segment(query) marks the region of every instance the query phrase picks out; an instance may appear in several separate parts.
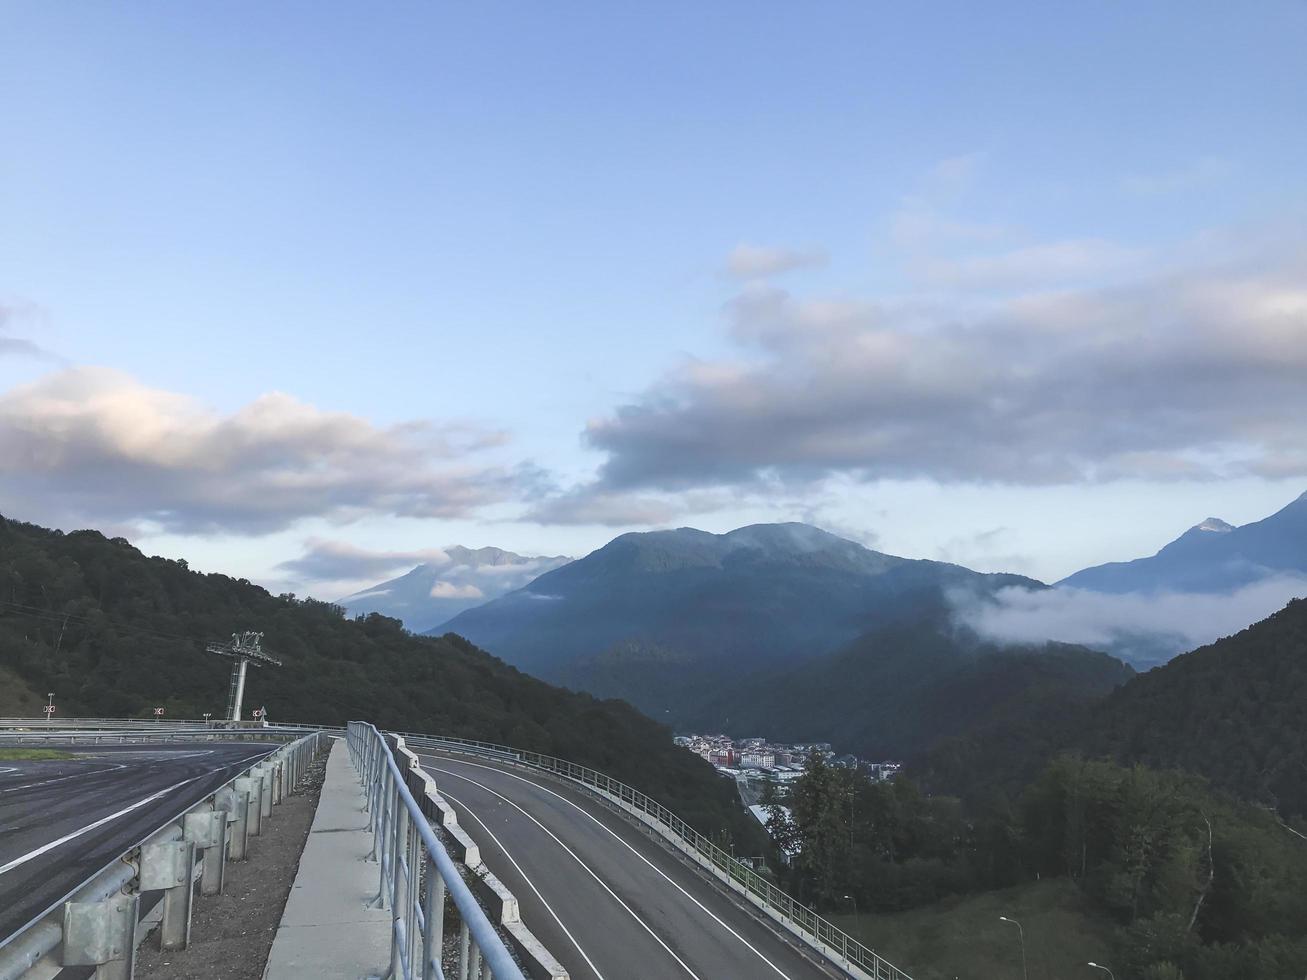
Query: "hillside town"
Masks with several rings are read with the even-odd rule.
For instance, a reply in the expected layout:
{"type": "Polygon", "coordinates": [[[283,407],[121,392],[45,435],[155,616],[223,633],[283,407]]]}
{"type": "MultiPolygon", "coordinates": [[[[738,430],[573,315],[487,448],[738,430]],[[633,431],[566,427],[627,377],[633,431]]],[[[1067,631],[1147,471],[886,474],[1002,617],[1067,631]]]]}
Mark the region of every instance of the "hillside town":
{"type": "Polygon", "coordinates": [[[799,778],[811,753],[820,753],[830,765],[862,771],[875,780],[889,780],[900,770],[900,763],[892,761],[875,762],[861,759],[851,754],[835,754],[829,742],[775,744],[762,737],[735,739],[723,734],[684,734],[673,737],[676,744],[688,749],[713,764],[721,775],[751,782],[769,777],[782,785],[799,778]]]}

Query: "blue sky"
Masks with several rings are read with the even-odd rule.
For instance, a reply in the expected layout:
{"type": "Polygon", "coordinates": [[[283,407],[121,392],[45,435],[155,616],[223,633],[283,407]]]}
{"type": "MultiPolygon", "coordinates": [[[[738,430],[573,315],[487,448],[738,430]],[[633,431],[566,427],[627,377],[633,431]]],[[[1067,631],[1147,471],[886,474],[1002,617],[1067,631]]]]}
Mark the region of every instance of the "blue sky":
{"type": "MultiPolygon", "coordinates": [[[[1307,7],[1300,3],[1002,4],[314,4],[8,4],[0,16],[0,451],[0,512],[68,527],[88,524],[129,532],[146,549],[280,585],[278,565],[326,541],[402,554],[458,542],[535,553],[584,553],[621,530],[688,523],[718,531],[752,520],[807,519],[894,552],[1057,577],[1089,563],[1147,553],[1209,513],[1237,523],[1266,515],[1307,488],[1307,449],[1296,422],[1307,395],[1292,369],[1307,340],[1303,269],[1307,7]],[[1083,357],[1087,393],[1073,401],[1066,366],[1083,357]],[[860,377],[885,400],[857,398],[860,377]]],[[[345,568],[337,581],[287,585],[326,593],[353,583],[345,568]]]]}

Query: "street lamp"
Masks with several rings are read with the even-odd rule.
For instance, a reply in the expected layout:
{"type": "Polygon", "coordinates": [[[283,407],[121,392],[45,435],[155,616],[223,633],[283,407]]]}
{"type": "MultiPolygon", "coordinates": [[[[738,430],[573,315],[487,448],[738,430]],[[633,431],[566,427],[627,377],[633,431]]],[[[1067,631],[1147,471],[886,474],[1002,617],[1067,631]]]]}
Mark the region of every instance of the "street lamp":
{"type": "Polygon", "coordinates": [[[43,709],[47,722],[52,722],[52,717],[55,710],[53,703],[54,692],[48,692],[48,703],[43,709]]]}
{"type": "Polygon", "coordinates": [[[1022,926],[1017,920],[1004,916],[1000,916],[999,920],[1015,925],[1019,931],[1019,937],[1022,957],[1023,973],[1024,980],[1029,980],[1024,941],[1024,932],[1022,926]]]}
{"type": "Polygon", "coordinates": [[[855,917],[859,915],[856,899],[856,897],[850,894],[847,894],[842,897],[852,903],[855,917]]]}
{"type": "Polygon", "coordinates": [[[206,712],[202,714],[206,724],[206,728],[208,726],[210,717],[211,717],[211,712],[206,712]]]}
{"type": "Polygon", "coordinates": [[[1087,963],[1087,965],[1098,970],[1100,970],[1108,974],[1108,975],[1111,980],[1115,980],[1113,972],[1108,968],[1091,961],[1087,963]]]}

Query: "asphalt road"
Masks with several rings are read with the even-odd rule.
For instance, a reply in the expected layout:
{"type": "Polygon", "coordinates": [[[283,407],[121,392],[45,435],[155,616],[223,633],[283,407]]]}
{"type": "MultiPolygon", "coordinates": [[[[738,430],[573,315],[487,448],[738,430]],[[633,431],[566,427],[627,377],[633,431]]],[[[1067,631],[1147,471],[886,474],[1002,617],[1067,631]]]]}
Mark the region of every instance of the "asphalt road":
{"type": "Polygon", "coordinates": [[[209,795],[237,773],[278,747],[270,743],[176,743],[112,745],[47,745],[76,755],[73,760],[43,761],[0,761],[0,944],[60,903],[66,895],[151,834],[163,823],[209,795]]]}
{"type": "Polygon", "coordinates": [[[592,797],[549,777],[462,756],[420,751],[424,768],[434,776],[439,791],[454,807],[464,828],[480,846],[483,860],[519,900],[523,921],[568,970],[572,980],[660,980],[668,978],[707,980],[752,980],[764,978],[815,980],[834,977],[738,905],[681,858],[592,797]]]}

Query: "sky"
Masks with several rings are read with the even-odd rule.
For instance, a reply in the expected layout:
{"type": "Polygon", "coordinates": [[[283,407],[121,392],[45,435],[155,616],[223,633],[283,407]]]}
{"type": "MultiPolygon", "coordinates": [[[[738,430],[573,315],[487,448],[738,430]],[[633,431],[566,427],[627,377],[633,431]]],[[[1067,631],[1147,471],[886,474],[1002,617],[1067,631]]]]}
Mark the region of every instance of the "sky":
{"type": "Polygon", "coordinates": [[[1303,2],[1097,4],[397,3],[314,3],[4,4],[0,18],[0,514],[42,524],[127,535],[143,549],[287,590],[334,599],[447,545],[493,545],[526,554],[585,554],[623,531],[689,525],[717,532],[757,521],[806,520],[888,552],[1057,579],[1087,565],[1148,554],[1208,515],[1239,524],[1268,515],[1307,489],[1307,67],[1303,2]]]}

